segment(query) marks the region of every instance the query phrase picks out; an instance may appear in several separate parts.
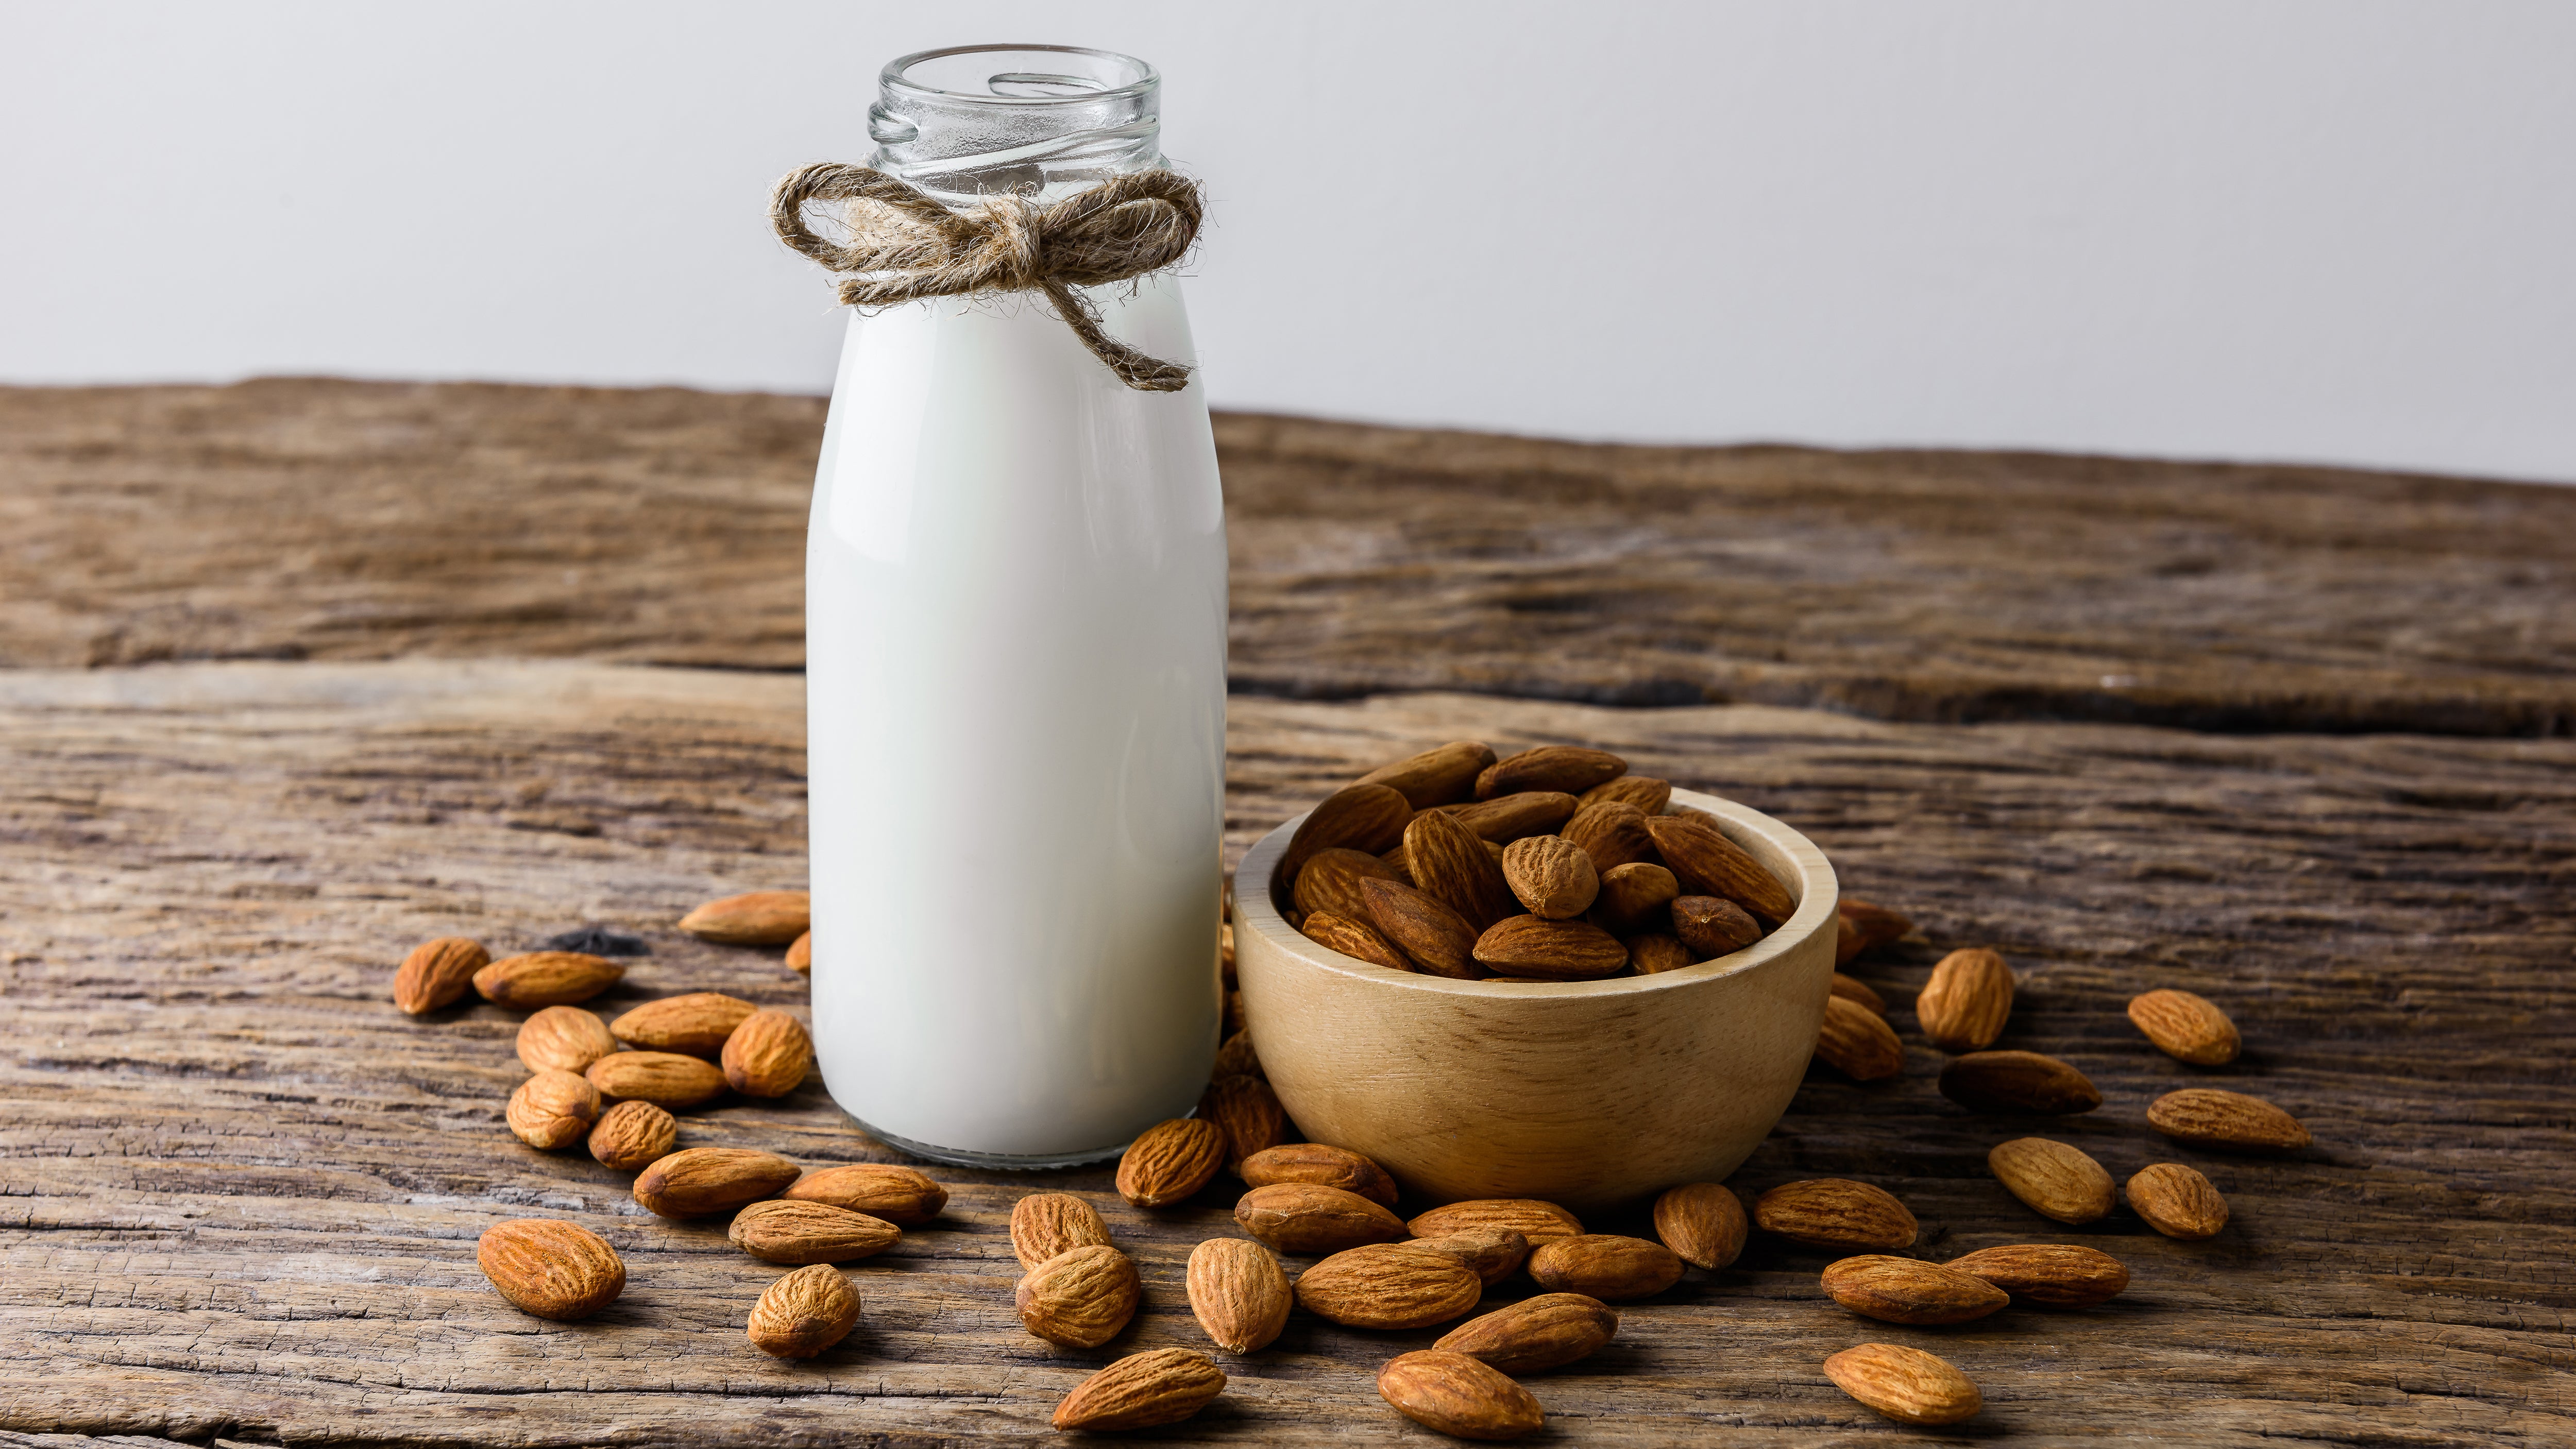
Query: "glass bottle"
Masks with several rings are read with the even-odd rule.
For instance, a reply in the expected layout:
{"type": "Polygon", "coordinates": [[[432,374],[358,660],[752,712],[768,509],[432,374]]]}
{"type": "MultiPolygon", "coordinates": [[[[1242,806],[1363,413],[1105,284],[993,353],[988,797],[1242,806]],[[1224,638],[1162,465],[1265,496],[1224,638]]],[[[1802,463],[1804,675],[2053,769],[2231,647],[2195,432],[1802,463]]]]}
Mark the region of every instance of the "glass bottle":
{"type": "MultiPolygon", "coordinates": [[[[1201,386],[1160,394],[1126,387],[1033,292],[913,303],[849,319],[818,468],[807,554],[808,748],[813,924],[812,1000],[818,1061],[833,1099],[882,1141],[935,1161],[1040,1168],[1108,1157],[1149,1124],[1190,1113],[1207,1080],[1222,1014],[1216,960],[1224,747],[1226,552],[1215,452],[1201,386]]],[[[1107,52],[1021,45],[907,55],[882,72],[870,163],[962,210],[998,192],[1052,202],[1120,173],[1159,166],[1157,74],[1141,61],[1107,52]]],[[[1177,282],[1161,274],[1087,291],[1111,335],[1160,358],[1196,361],[1177,282]]]]}

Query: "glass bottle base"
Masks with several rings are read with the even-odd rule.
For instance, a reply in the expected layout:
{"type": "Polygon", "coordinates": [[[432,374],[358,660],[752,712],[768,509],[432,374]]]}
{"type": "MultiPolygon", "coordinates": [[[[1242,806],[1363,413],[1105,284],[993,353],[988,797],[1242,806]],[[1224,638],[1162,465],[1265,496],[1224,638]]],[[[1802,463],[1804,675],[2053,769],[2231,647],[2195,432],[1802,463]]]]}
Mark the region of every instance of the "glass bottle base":
{"type": "Polygon", "coordinates": [[[877,1140],[913,1156],[948,1165],[998,1171],[1034,1171],[1085,1165],[1116,1158],[1126,1150],[1128,1142],[1068,1153],[1018,1154],[982,1153],[922,1143],[889,1133],[853,1117],[859,1127],[877,1140]]]}

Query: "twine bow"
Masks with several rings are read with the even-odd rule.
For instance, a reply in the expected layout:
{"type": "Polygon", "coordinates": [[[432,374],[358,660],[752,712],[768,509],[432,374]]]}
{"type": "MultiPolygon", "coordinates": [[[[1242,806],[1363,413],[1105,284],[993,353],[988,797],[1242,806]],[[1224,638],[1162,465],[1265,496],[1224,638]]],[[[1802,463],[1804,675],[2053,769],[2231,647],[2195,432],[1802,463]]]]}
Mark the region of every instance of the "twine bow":
{"type": "Polygon", "coordinates": [[[970,211],[958,212],[896,177],[866,167],[817,162],[783,177],[772,195],[771,222],[781,241],[843,277],[837,293],[845,305],[873,306],[990,291],[1042,290],[1084,345],[1131,388],[1164,393],[1185,387],[1192,368],[1152,357],[1105,334],[1097,310],[1073,288],[1127,280],[1173,264],[1187,252],[1201,224],[1202,206],[1197,184],[1165,169],[1126,174],[1049,205],[1007,195],[986,198],[970,211]],[[846,201],[850,240],[838,246],[807,227],[803,208],[812,201],[846,201]]]}

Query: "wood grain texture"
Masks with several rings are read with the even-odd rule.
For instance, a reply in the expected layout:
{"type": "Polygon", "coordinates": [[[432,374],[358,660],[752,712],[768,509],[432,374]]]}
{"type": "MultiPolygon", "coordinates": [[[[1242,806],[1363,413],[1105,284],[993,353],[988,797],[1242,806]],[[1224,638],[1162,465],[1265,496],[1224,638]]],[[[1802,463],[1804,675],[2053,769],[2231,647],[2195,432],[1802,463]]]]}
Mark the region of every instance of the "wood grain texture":
{"type": "MultiPolygon", "coordinates": [[[[803,885],[798,680],[596,664],[413,661],[0,673],[0,1432],[51,1449],[100,1436],[296,1444],[616,1445],[965,1444],[1036,1439],[1057,1397],[1115,1355],[1203,1341],[1182,1294],[1189,1247],[1234,1232],[1223,1188],[1156,1215],[1127,1207],[1103,1170],[1024,1179],[939,1170],[955,1196],[944,1219],[853,1269],[867,1312],[853,1339],[810,1363],[769,1362],[742,1340],[743,1315],[777,1271],[731,1249],[720,1225],[651,1220],[597,1163],[525,1150],[501,1126],[517,1016],[480,1005],[413,1021],[386,999],[393,963],[419,937],[462,932],[507,949],[588,920],[645,933],[654,948],[602,1005],[703,988],[801,1010],[802,985],[769,951],[705,946],[669,929],[681,910],[721,891],[803,885]],[[1017,1328],[1007,1209],[1037,1184],[1084,1193],[1143,1267],[1147,1305],[1135,1326],[1095,1354],[1054,1351],[1017,1328]],[[507,1309],[472,1267],[481,1227],[536,1212],[584,1221],[627,1255],[627,1296],[589,1323],[550,1325],[507,1309]]],[[[2013,1309],[1953,1330],[1857,1321],[1821,1295],[1822,1258],[1757,1236],[1737,1265],[1629,1306],[1609,1348],[1531,1383],[1565,1443],[1849,1442],[1887,1427],[1825,1382],[1825,1355],[1872,1339],[1932,1347],[1976,1378],[1989,1405],[1969,1432],[2027,1442],[2550,1444],[2576,1437],[2575,1145],[2576,741],[2217,737],[2107,725],[1908,726],[1759,706],[1636,711],[1449,695],[1338,703],[1238,698],[1231,723],[1231,849],[1372,764],[1448,738],[1593,743],[1791,822],[1829,851],[1848,891],[1912,911],[1924,935],[1852,968],[1889,999],[1910,1056],[1902,1077],[1860,1088],[1816,1069],[1737,1187],[1847,1174],[1893,1189],[1920,1216],[1930,1257],[2012,1242],[2086,1242],[2130,1265],[2130,1291],[2082,1314],[2013,1309]],[[2234,1218],[2211,1243],[2164,1240],[2126,1213],[2071,1231],[2029,1215],[1983,1169],[1986,1148],[2031,1129],[1943,1101],[1909,1003],[1943,949],[1991,944],[2024,978],[2003,1046],[2061,1055],[2103,1087],[2103,1110],[2050,1127],[2122,1177],[2158,1159],[2200,1165],[2227,1195],[2234,1218]],[[2165,1146],[2142,1122],[2155,1094],[2199,1081],[2253,1090],[2300,1115],[2319,1146],[2276,1161],[2165,1146]],[[2206,994],[2244,1028],[2240,1061],[2202,1072],[2157,1053],[2120,1010],[2151,985],[2206,994]]],[[[1376,1399],[1374,1370],[1438,1334],[1345,1331],[1298,1313],[1275,1348],[1225,1363],[1226,1395],[1159,1443],[1430,1443],[1376,1399]]],[[[809,1163],[885,1158],[812,1088],[688,1114],[684,1143],[762,1145],[809,1163]]],[[[1588,1227],[1648,1232],[1642,1208],[1588,1227]]]]}
{"type": "MultiPolygon", "coordinates": [[[[1236,689],[1321,698],[1439,689],[1623,704],[1769,702],[1904,720],[2076,719],[2234,730],[2380,730],[2530,736],[2576,733],[2576,490],[2356,472],[1999,454],[1597,446],[1237,415],[1217,419],[1232,548],[1236,689]]],[[[760,669],[800,666],[802,535],[824,404],[808,397],[302,380],[222,388],[0,389],[0,665],[79,666],[191,659],[537,655],[760,669]]]]}

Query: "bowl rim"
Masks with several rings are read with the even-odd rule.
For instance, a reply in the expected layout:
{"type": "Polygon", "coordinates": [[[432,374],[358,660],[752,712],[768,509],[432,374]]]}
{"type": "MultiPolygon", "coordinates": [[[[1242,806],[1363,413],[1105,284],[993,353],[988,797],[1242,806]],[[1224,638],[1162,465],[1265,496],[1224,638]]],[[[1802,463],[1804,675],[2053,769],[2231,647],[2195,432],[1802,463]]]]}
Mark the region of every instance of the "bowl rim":
{"type": "Polygon", "coordinates": [[[1779,959],[1831,923],[1838,904],[1838,878],[1828,858],[1809,838],[1773,817],[1724,797],[1675,788],[1670,800],[1715,815],[1731,840],[1753,835],[1780,852],[1798,869],[1799,906],[1783,924],[1743,950],[1673,971],[1578,982],[1479,981],[1395,971],[1346,956],[1308,938],[1287,923],[1272,901],[1267,882],[1295,831],[1312,810],[1289,819],[1258,840],[1238,864],[1234,880],[1235,925],[1308,966],[1390,989],[1498,999],[1605,997],[1679,989],[1742,974],[1779,959]]]}

